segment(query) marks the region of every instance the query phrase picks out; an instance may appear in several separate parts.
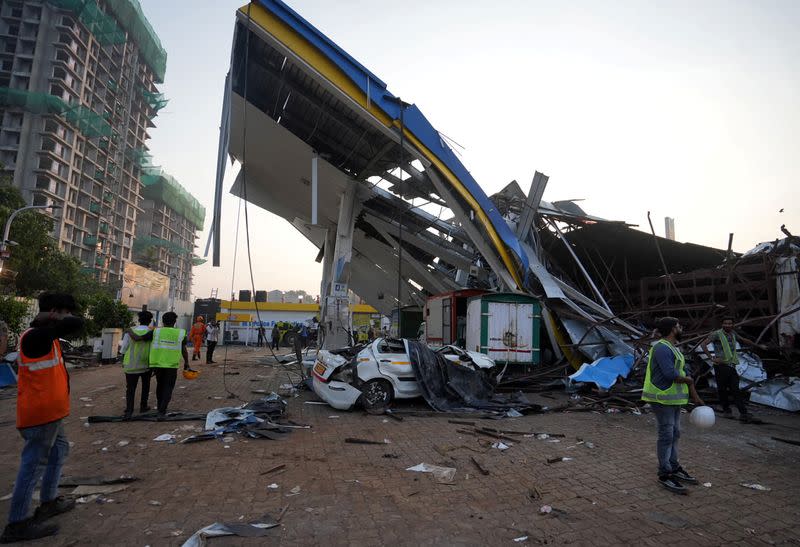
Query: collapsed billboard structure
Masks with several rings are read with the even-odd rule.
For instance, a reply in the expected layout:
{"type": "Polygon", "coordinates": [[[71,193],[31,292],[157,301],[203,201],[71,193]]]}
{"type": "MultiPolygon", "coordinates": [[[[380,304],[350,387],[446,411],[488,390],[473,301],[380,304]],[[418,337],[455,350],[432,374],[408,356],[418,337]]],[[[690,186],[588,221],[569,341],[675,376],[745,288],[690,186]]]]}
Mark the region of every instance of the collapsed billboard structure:
{"type": "Polygon", "coordinates": [[[324,261],[321,294],[323,324],[327,329],[326,347],[347,344],[347,289],[351,289],[385,315],[400,307],[423,304],[428,295],[468,288],[531,294],[542,300],[542,323],[555,358],[565,357],[574,366],[599,357],[634,353],[635,341],[649,339],[630,299],[630,279],[669,274],[668,261],[683,271],[716,267],[727,257],[724,251],[664,240],[648,250],[649,264],[629,263],[619,243],[621,236],[642,245],[642,238],[653,238],[623,223],[590,216],[572,201],[551,203],[541,200],[549,178],[537,172],[526,195],[515,181],[490,199],[455,154],[446,137],[436,130],[417,106],[392,94],[385,83],[280,0],[256,0],[238,10],[221,122],[212,240],[214,265],[219,265],[223,182],[228,157],[242,165],[231,191],[246,201],[284,218],[319,249],[318,260],[324,261]],[[589,272],[592,252],[576,248],[579,241],[601,255],[589,272]],[[598,274],[605,279],[599,287],[598,274]]]}

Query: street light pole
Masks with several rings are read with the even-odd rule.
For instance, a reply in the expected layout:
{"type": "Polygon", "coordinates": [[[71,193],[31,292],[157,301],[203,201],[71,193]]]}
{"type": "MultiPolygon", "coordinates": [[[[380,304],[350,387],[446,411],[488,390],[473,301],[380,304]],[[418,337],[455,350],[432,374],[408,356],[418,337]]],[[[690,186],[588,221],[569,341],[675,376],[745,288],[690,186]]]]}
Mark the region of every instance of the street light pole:
{"type": "Polygon", "coordinates": [[[5,225],[2,241],[0,241],[0,271],[1,273],[4,265],[5,255],[7,251],[8,245],[10,243],[8,239],[9,237],[11,225],[16,216],[20,213],[28,210],[41,209],[60,209],[63,207],[59,205],[34,205],[32,206],[28,206],[15,210],[8,218],[5,225]]]}

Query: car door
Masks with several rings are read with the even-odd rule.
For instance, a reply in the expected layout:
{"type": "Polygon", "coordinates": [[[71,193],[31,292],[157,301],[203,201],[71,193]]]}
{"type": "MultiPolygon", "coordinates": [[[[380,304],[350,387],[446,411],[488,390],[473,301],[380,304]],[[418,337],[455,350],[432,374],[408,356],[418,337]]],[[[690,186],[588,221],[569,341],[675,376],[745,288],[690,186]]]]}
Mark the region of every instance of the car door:
{"type": "Polygon", "coordinates": [[[419,395],[419,390],[410,360],[405,350],[405,346],[401,340],[394,340],[381,338],[372,343],[372,349],[380,371],[383,376],[390,380],[393,385],[396,397],[405,398],[419,395]]]}

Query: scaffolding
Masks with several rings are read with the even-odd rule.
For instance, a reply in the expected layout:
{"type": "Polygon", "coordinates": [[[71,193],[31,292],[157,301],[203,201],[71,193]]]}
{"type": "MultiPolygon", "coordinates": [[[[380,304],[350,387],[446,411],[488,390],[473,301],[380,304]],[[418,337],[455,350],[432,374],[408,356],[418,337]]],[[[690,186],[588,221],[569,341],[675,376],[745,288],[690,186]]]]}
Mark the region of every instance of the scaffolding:
{"type": "Polygon", "coordinates": [[[169,174],[165,173],[161,167],[144,167],[142,170],[141,181],[144,187],[142,194],[144,198],[149,199],[165,204],[175,212],[184,217],[198,229],[203,229],[205,217],[205,208],[169,174]]]}
{"type": "Polygon", "coordinates": [[[112,135],[112,128],[105,117],[82,105],[70,105],[58,97],[49,94],[5,87],[0,87],[0,106],[20,108],[33,114],[54,115],[62,117],[84,135],[89,138],[112,135]]]}
{"type": "Polygon", "coordinates": [[[153,237],[137,237],[134,242],[133,247],[135,253],[140,254],[144,254],[148,249],[157,248],[163,248],[172,253],[180,255],[190,254],[194,251],[192,249],[188,249],[178,244],[165,239],[153,237]]]}
{"type": "Polygon", "coordinates": [[[47,0],[52,6],[73,12],[79,20],[94,36],[101,45],[123,44],[128,36],[136,43],[141,57],[153,72],[157,83],[163,83],[166,69],[167,55],[156,33],[145,16],[138,0],[105,0],[109,14],[105,13],[100,9],[96,0],[47,0]]]}

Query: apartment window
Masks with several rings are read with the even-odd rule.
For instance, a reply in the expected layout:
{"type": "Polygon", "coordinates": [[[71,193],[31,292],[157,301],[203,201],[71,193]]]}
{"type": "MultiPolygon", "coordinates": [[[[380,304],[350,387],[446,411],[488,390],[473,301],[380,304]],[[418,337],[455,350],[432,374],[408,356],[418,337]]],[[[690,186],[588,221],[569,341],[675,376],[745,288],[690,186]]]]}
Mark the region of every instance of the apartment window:
{"type": "Polygon", "coordinates": [[[75,217],[75,208],[73,207],[68,206],[66,212],[66,216],[67,220],[74,221],[75,217]]]}
{"type": "Polygon", "coordinates": [[[48,201],[47,197],[41,194],[35,194],[34,197],[33,201],[33,205],[38,206],[44,206],[48,205],[48,201]]]}

